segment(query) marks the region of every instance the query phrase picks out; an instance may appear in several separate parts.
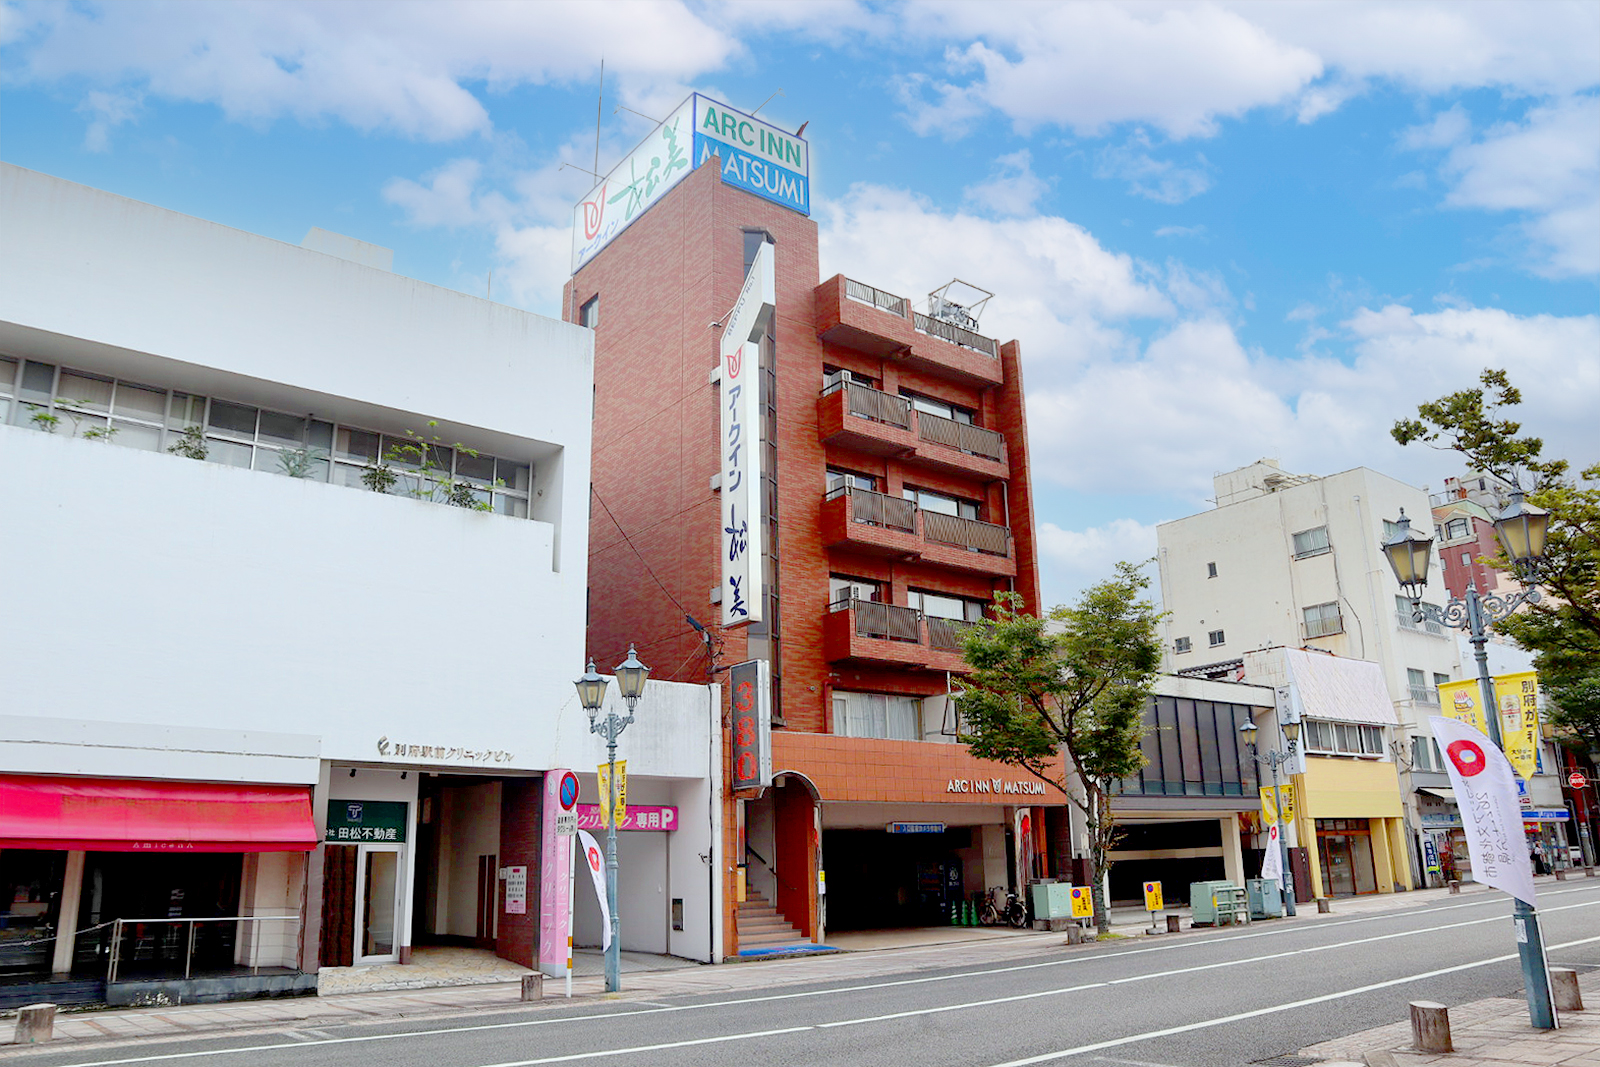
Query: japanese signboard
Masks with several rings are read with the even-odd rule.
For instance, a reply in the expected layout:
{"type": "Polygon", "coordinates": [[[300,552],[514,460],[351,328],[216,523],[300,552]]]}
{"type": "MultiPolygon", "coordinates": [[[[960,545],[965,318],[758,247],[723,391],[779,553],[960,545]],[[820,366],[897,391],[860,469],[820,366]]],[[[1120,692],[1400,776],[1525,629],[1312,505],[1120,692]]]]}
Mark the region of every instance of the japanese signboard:
{"type": "MultiPolygon", "coordinates": [[[[598,808],[602,827],[610,817],[611,791],[609,781],[609,764],[600,764],[597,772],[599,800],[598,808]]],[[[627,789],[626,760],[616,760],[615,765],[617,776],[616,790],[617,820],[619,827],[627,817],[627,789]]]]}
{"type": "Polygon", "coordinates": [[[1504,751],[1518,777],[1526,780],[1535,773],[1538,760],[1538,686],[1537,673],[1532,671],[1497,676],[1493,679],[1504,751]]]}
{"type": "Polygon", "coordinates": [[[541,811],[541,859],[537,869],[537,898],[539,922],[538,958],[540,967],[547,973],[557,973],[565,968],[567,957],[567,929],[572,900],[569,870],[576,839],[562,828],[566,818],[574,821],[579,789],[578,777],[569,769],[555,768],[545,773],[541,811]]]}
{"type": "Polygon", "coordinates": [[[1462,817],[1474,880],[1507,892],[1531,906],[1535,905],[1533,875],[1526,848],[1514,771],[1504,755],[1485,735],[1470,726],[1442,716],[1430,716],[1431,732],[1444,750],[1446,766],[1462,817]]]}
{"type": "Polygon", "coordinates": [[[1090,888],[1083,886],[1073,886],[1070,893],[1071,901],[1071,917],[1076,918],[1093,918],[1093,911],[1092,894],[1090,888]]]}
{"type": "Polygon", "coordinates": [[[407,814],[408,805],[403,801],[329,800],[325,841],[340,843],[379,842],[406,842],[407,814]]]}
{"type": "MultiPolygon", "coordinates": [[[[618,824],[618,831],[672,831],[677,829],[679,824],[678,808],[671,806],[631,805],[626,808],[623,819],[618,824]]],[[[597,804],[579,804],[575,813],[577,828],[588,830],[604,829],[605,824],[601,814],[601,806],[597,804]]]]}
{"type": "Polygon", "coordinates": [[[721,620],[724,628],[761,620],[764,601],[765,517],[762,489],[762,426],[760,341],[770,328],[775,298],[774,246],[764,241],[757,251],[736,303],[725,320],[721,343],[720,391],[721,535],[721,620]]]}
{"type": "Polygon", "coordinates": [[[722,181],[804,214],[809,215],[809,153],[807,143],[794,135],[737,110],[699,95],[695,97],[693,150],[694,166],[701,165],[714,155],[718,158],[722,181]]]}
{"type": "Polygon", "coordinates": [[[770,663],[765,660],[751,660],[733,666],[730,670],[730,684],[732,712],[732,734],[733,786],[735,790],[762,788],[771,784],[772,774],[771,731],[771,686],[770,663]]]}
{"type": "Polygon", "coordinates": [[[1282,803],[1274,796],[1274,787],[1261,787],[1259,791],[1262,811],[1262,820],[1265,825],[1272,825],[1278,822],[1281,808],[1282,821],[1286,826],[1294,821],[1295,813],[1294,787],[1292,783],[1285,783],[1275,787],[1282,803]]]}
{"type": "Polygon", "coordinates": [[[506,871],[504,895],[504,910],[506,914],[527,914],[528,870],[526,865],[507,866],[506,871]]]}
{"type": "Polygon", "coordinates": [[[1488,734],[1488,724],[1482,704],[1480,683],[1476,679],[1439,684],[1438,689],[1442,714],[1451,719],[1468,724],[1481,733],[1488,734]]]}
{"type": "Polygon", "coordinates": [[[1164,907],[1162,885],[1160,881],[1149,881],[1143,883],[1143,887],[1146,911],[1153,912],[1161,911],[1164,907]]]}
{"type": "Polygon", "coordinates": [[[575,273],[691,171],[694,97],[690,97],[660,124],[593,189],[574,209],[571,270],[575,273]]]}

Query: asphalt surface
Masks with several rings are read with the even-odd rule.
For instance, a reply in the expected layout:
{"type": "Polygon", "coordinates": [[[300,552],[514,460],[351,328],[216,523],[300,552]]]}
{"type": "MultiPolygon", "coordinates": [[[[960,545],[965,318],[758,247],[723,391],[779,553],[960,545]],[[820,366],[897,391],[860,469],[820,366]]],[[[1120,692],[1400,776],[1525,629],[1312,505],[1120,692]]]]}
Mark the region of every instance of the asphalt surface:
{"type": "MultiPolygon", "coordinates": [[[[211,1067],[528,1067],[553,1063],[656,1065],[862,1065],[996,1067],[1038,1063],[1139,1065],[1143,1067],[1237,1067],[1404,1018],[1410,1000],[1425,999],[1452,1005],[1521,992],[1510,901],[1499,893],[1310,924],[1262,923],[1236,930],[1112,943],[989,962],[969,953],[967,965],[943,971],[916,970],[851,981],[761,989],[756,967],[747,993],[574,1003],[554,1001],[462,1019],[371,1023],[24,1054],[17,1061],[54,1067],[135,1064],[211,1067]]],[[[1552,965],[1600,969],[1600,882],[1543,887],[1538,901],[1552,965]]]]}

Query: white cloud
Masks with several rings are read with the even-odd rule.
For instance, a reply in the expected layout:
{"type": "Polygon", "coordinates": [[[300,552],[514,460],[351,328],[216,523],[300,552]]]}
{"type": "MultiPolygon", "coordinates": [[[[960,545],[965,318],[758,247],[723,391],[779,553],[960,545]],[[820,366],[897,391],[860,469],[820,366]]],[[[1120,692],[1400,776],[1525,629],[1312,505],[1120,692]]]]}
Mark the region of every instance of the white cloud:
{"type": "Polygon", "coordinates": [[[1048,190],[1049,183],[1035,175],[1031,168],[1031,153],[1024,149],[998,158],[987,180],[964,189],[964,199],[1002,215],[1024,215],[1032,212],[1039,197],[1048,190]]]}
{"type": "Polygon", "coordinates": [[[1179,166],[1170,161],[1155,158],[1149,151],[1152,146],[1147,134],[1142,129],[1135,130],[1126,143],[1116,146],[1107,146],[1098,153],[1095,177],[1120,179],[1129,183],[1129,192],[1161,203],[1178,204],[1199,195],[1211,187],[1203,156],[1197,156],[1200,166],[1179,166]]]}
{"type": "Polygon", "coordinates": [[[136,117],[142,105],[142,97],[138,94],[115,93],[96,90],[89,92],[76,110],[93,116],[85,131],[84,144],[85,149],[92,152],[104,152],[110,149],[110,130],[136,117]]]}
{"type": "Polygon", "coordinates": [[[1411,149],[1448,148],[1455,145],[1467,137],[1471,131],[1471,120],[1466,110],[1459,103],[1436,115],[1430,122],[1403,130],[1399,140],[1403,147],[1411,149]]]}
{"type": "Polygon", "coordinates": [[[393,179],[383,187],[382,196],[386,201],[402,208],[411,224],[423,227],[458,227],[493,221],[506,216],[505,200],[493,194],[487,198],[479,197],[475,189],[482,167],[477,160],[464,158],[451,161],[431,174],[427,185],[403,178],[393,179]]]}
{"type": "MultiPolygon", "coordinates": [[[[1041,558],[1043,604],[1048,607],[1073,601],[1082,589],[1111,575],[1115,564],[1124,561],[1136,564],[1156,556],[1157,541],[1155,524],[1146,525],[1131,519],[1118,519],[1104,525],[1081,530],[1068,529],[1040,516],[1037,528],[1038,551],[1041,558]]],[[[1153,569],[1145,571],[1154,580],[1147,593],[1154,597],[1160,596],[1153,569]]]]}
{"type": "Polygon", "coordinates": [[[680,3],[628,1],[521,4],[471,0],[454,3],[343,3],[326,0],[236,0],[230,3],[37,5],[7,19],[6,33],[14,39],[10,77],[23,83],[86,85],[91,89],[143,92],[164,99],[215,104],[232,120],[266,122],[288,116],[303,122],[335,120],[362,130],[382,130],[426,140],[446,140],[486,131],[491,125],[487,109],[468,85],[481,82],[490,94],[520,85],[592,79],[603,50],[625,100],[649,99],[657,86],[684,82],[720,65],[739,50],[737,42],[680,3]]]}
{"type": "Polygon", "coordinates": [[[1187,227],[1172,225],[1161,227],[1154,231],[1154,236],[1161,237],[1201,237],[1206,235],[1208,231],[1206,226],[1202,224],[1187,227]]]}

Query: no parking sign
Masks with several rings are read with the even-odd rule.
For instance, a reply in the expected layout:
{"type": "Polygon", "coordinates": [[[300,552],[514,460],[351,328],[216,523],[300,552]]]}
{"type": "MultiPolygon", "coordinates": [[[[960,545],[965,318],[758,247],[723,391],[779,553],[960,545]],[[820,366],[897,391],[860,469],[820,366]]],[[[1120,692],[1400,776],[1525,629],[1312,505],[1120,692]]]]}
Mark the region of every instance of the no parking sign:
{"type": "Polygon", "coordinates": [[[1071,889],[1071,914],[1073,918],[1093,918],[1093,907],[1091,890],[1087,887],[1075,886],[1071,889]]]}

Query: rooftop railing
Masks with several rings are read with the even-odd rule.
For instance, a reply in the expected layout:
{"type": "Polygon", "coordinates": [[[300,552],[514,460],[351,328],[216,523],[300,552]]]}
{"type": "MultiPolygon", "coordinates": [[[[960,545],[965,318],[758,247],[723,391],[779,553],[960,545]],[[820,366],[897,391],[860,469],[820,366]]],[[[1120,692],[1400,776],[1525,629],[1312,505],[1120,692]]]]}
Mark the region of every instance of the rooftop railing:
{"type": "Polygon", "coordinates": [[[845,294],[850,299],[876,307],[904,318],[908,309],[908,302],[905,298],[880,290],[861,282],[846,278],[845,294]]]}
{"type": "Polygon", "coordinates": [[[945,340],[961,347],[980,352],[993,358],[998,358],[998,346],[995,340],[966,329],[922,313],[918,312],[913,314],[913,324],[917,331],[945,340]]]}

